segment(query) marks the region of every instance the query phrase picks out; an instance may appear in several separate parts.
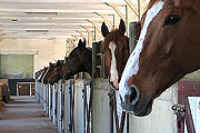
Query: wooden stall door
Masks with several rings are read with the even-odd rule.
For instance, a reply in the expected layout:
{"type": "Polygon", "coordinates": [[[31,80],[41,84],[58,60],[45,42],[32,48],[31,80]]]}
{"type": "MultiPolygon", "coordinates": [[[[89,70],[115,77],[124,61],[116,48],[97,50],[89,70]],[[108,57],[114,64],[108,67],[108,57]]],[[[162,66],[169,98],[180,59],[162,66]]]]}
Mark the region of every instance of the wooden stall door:
{"type": "Polygon", "coordinates": [[[179,86],[178,99],[179,104],[181,104],[185,105],[186,113],[185,111],[185,116],[184,120],[181,121],[178,125],[179,125],[178,129],[178,133],[200,133],[200,81],[182,81],[177,85],[179,86]]]}

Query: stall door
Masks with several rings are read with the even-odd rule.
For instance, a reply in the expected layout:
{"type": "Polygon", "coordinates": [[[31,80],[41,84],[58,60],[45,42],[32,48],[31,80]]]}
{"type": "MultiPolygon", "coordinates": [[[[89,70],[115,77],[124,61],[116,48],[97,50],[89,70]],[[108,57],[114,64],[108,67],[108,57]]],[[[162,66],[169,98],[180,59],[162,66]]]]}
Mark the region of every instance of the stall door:
{"type": "Polygon", "coordinates": [[[179,82],[179,96],[178,100],[179,104],[183,104],[185,107],[185,113],[184,118],[180,121],[178,123],[178,133],[200,133],[200,81],[183,81],[179,82]]]}

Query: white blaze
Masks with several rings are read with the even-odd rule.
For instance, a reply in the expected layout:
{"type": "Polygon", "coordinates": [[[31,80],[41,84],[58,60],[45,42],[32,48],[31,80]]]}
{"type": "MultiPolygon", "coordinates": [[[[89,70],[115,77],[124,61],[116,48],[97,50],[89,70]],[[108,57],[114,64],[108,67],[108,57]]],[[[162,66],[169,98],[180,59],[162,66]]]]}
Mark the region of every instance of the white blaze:
{"type": "Polygon", "coordinates": [[[44,72],[43,70],[37,79],[38,80],[39,80],[44,72]]]}
{"type": "Polygon", "coordinates": [[[143,43],[145,39],[145,34],[146,36],[147,30],[149,25],[156,15],[160,12],[163,7],[164,3],[163,1],[160,1],[156,3],[152,6],[152,8],[148,10],[141,33],[137,44],[135,49],[134,50],[131,54],[128,60],[122,75],[119,85],[119,90],[121,97],[122,95],[123,101],[125,95],[130,93],[128,85],[128,81],[131,76],[136,75],[139,69],[139,57],[143,47],[143,43]]]}
{"type": "Polygon", "coordinates": [[[109,49],[111,50],[112,57],[111,61],[110,74],[110,80],[111,82],[119,79],[118,75],[117,64],[115,55],[116,43],[115,45],[112,41],[109,45],[109,49]]]}

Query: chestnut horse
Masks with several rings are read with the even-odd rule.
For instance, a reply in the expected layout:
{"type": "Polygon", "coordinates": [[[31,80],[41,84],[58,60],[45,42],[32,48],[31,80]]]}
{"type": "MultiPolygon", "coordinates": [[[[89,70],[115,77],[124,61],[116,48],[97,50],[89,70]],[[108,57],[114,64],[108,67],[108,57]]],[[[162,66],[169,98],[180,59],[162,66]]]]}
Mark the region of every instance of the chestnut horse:
{"type": "Polygon", "coordinates": [[[59,79],[63,79],[67,80],[69,79],[76,74],[77,74],[80,72],[86,72],[90,74],[91,77],[92,71],[92,52],[90,48],[86,48],[86,41],[79,40],[78,46],[72,50],[68,57],[66,57],[64,62],[62,63],[58,62],[56,66],[55,67],[54,71],[52,71],[52,73],[48,78],[49,82],[54,83],[58,81],[59,79]]]}
{"type": "Polygon", "coordinates": [[[142,29],[138,43],[135,49],[131,54],[127,63],[120,82],[119,86],[121,98],[122,107],[125,111],[130,112],[137,116],[143,116],[147,115],[151,112],[153,100],[174,83],[179,80],[188,73],[194,72],[200,68],[200,52],[197,50],[200,50],[200,37],[199,39],[200,31],[200,0],[151,0],[147,10],[142,19],[142,29]]]}
{"type": "Polygon", "coordinates": [[[108,28],[105,23],[102,24],[101,31],[104,38],[103,42],[102,43],[102,51],[105,55],[105,57],[106,71],[110,81],[115,89],[118,89],[118,84],[121,78],[122,73],[129,56],[129,39],[128,37],[124,35],[126,30],[125,24],[123,20],[120,21],[119,29],[111,30],[113,31],[109,32],[108,28]]]}

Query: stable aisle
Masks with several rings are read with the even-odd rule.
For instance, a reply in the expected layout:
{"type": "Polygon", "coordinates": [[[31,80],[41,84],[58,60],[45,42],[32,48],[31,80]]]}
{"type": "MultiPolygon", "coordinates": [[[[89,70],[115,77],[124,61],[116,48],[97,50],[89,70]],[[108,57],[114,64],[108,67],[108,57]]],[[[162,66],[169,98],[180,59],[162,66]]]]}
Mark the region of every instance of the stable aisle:
{"type": "Polygon", "coordinates": [[[39,104],[36,101],[34,97],[27,97],[24,96],[20,97],[12,97],[13,101],[8,104],[4,105],[6,106],[6,110],[4,112],[0,112],[0,133],[57,133],[57,131],[56,127],[52,125],[52,124],[41,108],[39,104]]]}

